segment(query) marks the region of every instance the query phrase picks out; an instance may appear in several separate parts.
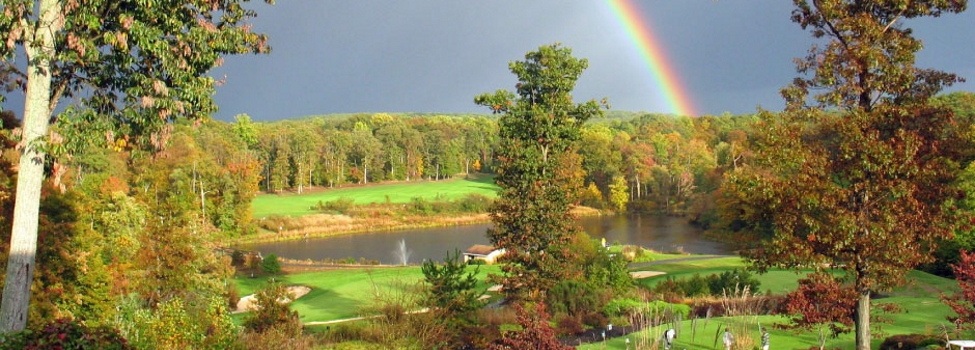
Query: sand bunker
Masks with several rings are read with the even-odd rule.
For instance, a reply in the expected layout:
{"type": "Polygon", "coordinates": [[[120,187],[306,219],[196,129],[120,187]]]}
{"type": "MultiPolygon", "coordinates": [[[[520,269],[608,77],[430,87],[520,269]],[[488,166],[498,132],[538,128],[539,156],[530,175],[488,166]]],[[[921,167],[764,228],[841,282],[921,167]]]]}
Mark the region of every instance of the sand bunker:
{"type": "MultiPolygon", "coordinates": [[[[237,304],[237,308],[233,312],[235,313],[252,311],[256,310],[255,301],[256,303],[255,295],[251,294],[240,298],[237,304]]],[[[293,295],[295,300],[307,294],[311,291],[311,288],[306,286],[296,286],[287,286],[288,292],[293,295]]],[[[285,304],[293,300],[284,300],[285,304]]]]}
{"type": "Polygon", "coordinates": [[[642,279],[656,276],[665,274],[665,272],[653,271],[636,271],[634,272],[630,272],[632,278],[637,279],[642,279]]]}

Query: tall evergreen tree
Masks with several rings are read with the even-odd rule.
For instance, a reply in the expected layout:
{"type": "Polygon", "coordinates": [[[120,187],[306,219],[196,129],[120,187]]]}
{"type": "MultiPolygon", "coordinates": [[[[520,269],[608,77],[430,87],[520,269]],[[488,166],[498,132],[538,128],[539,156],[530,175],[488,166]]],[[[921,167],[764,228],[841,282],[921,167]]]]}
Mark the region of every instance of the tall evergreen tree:
{"type": "Polygon", "coordinates": [[[577,80],[588,64],[587,60],[574,58],[569,48],[556,44],[543,46],[525,55],[525,60],[509,63],[509,69],[519,78],[515,93],[504,90],[476,96],[475,103],[488,107],[495,113],[501,114],[499,121],[498,175],[496,180],[501,189],[490,213],[495,226],[487,233],[494,246],[507,250],[504,258],[508,263],[502,268],[506,275],[503,284],[507,295],[543,301],[545,292],[568,273],[571,253],[566,248],[569,239],[576,230],[569,211],[572,198],[566,194],[577,192],[578,181],[570,181],[561,161],[571,155],[573,142],[578,139],[582,125],[591,118],[602,114],[602,106],[595,101],[578,104],[573,103],[571,93],[577,80]]]}

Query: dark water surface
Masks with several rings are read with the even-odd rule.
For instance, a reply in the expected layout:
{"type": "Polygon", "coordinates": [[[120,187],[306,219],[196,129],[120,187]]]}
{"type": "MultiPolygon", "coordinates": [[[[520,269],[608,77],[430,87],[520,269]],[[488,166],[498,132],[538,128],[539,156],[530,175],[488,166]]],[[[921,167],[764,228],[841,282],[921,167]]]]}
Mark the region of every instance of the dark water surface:
{"type": "MultiPolygon", "coordinates": [[[[282,257],[304,260],[340,259],[347,258],[377,260],[385,264],[397,264],[401,262],[399,241],[404,240],[410,263],[414,264],[427,260],[442,260],[448,251],[458,249],[462,251],[475,244],[489,244],[486,231],[490,224],[475,225],[357,234],[323,238],[246,245],[239,248],[259,251],[266,255],[272,253],[282,257]]],[[[680,249],[688,253],[707,254],[730,254],[730,249],[724,244],[705,239],[701,230],[688,224],[684,218],[646,215],[581,217],[577,222],[594,239],[605,238],[608,243],[634,244],[664,252],[680,249]]]]}

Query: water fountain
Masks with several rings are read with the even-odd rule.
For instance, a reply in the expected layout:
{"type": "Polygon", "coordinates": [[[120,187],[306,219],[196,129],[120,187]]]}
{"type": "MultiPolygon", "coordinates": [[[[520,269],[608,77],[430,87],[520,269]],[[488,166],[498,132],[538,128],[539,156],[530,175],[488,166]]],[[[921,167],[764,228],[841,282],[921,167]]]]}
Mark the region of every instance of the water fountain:
{"type": "Polygon", "coordinates": [[[410,255],[412,255],[412,250],[407,250],[405,239],[401,239],[398,246],[398,250],[394,251],[394,253],[399,259],[401,265],[407,265],[409,260],[410,255]]]}

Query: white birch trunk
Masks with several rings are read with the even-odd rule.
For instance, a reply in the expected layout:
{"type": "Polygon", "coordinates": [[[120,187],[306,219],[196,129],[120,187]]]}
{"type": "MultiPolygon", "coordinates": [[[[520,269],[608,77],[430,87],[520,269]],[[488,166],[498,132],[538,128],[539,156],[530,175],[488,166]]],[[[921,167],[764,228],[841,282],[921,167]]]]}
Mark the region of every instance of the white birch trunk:
{"type": "Polygon", "coordinates": [[[25,101],[21,156],[19,163],[16,193],[16,202],[14,208],[10,252],[6,268],[6,277],[0,307],[0,332],[7,334],[23,330],[26,326],[31,285],[34,276],[40,196],[44,173],[43,137],[47,136],[52,107],[51,96],[51,58],[56,54],[53,34],[61,29],[62,24],[56,23],[62,9],[58,0],[41,0],[39,10],[39,22],[34,32],[27,28],[26,42],[33,38],[37,46],[26,44],[28,82],[25,101]]]}

